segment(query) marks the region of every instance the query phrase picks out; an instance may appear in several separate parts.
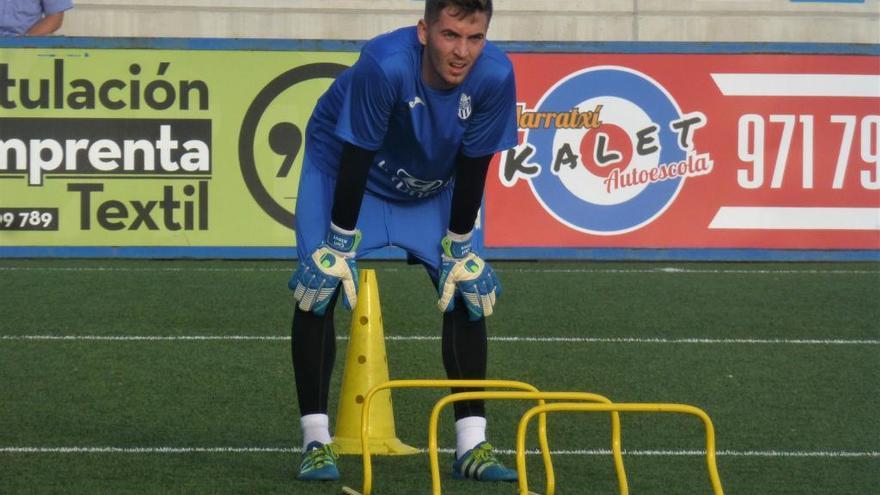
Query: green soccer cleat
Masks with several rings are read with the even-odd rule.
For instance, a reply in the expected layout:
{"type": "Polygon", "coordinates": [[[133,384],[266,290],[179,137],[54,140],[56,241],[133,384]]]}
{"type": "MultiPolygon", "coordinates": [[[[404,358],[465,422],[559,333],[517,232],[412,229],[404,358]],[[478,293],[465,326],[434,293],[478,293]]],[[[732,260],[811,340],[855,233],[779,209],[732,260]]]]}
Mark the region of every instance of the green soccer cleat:
{"type": "Polygon", "coordinates": [[[332,444],[323,444],[314,440],[306,448],[303,454],[299,472],[297,479],[303,481],[332,481],[339,480],[340,475],[335,462],[338,456],[332,444]]]}
{"type": "Polygon", "coordinates": [[[517,481],[518,477],[517,471],[512,469],[507,468],[496,458],[494,448],[486,441],[480,443],[472,449],[468,451],[460,458],[453,463],[453,478],[458,479],[472,479],[478,481],[503,481],[510,482],[517,481]]]}

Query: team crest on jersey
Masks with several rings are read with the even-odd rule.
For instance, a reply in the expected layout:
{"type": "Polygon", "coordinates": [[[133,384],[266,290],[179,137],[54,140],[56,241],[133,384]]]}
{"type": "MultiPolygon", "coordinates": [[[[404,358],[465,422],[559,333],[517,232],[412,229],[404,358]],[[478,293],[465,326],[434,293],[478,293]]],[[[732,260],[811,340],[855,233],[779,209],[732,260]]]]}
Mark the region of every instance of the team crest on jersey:
{"type": "Polygon", "coordinates": [[[459,103],[458,117],[462,120],[467,120],[472,112],[472,105],[470,96],[462,92],[459,103]]]}

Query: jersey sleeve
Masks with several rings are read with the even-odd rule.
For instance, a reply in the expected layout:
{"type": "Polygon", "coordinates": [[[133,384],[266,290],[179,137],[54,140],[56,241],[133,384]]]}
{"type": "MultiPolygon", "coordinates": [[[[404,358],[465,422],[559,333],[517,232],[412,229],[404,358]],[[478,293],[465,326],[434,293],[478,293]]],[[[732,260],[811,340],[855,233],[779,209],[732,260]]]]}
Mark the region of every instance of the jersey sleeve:
{"type": "Polygon", "coordinates": [[[47,15],[55,14],[61,12],[63,12],[72,8],[73,8],[73,4],[72,0],[42,0],[42,4],[43,12],[47,15]]]}
{"type": "Polygon", "coordinates": [[[464,136],[462,147],[462,152],[465,156],[474,157],[489,155],[517,146],[516,99],[514,71],[510,70],[501,84],[497,86],[493,85],[486,92],[485,100],[476,108],[464,136]]]}
{"type": "Polygon", "coordinates": [[[386,134],[395,99],[395,86],[380,65],[369,54],[363,54],[352,68],[352,76],[350,84],[345,94],[335,132],[339,138],[365,149],[375,151],[381,146],[386,134]]]}

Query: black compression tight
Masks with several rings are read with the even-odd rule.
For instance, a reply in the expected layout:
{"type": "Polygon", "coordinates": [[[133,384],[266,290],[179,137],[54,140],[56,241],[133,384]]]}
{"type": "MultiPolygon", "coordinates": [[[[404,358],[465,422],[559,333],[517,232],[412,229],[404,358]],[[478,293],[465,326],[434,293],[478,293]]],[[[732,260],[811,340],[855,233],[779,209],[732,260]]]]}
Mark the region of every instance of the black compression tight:
{"type": "MultiPolygon", "coordinates": [[[[336,344],[333,318],[334,298],[323,317],[296,309],[293,317],[291,346],[296,385],[301,415],[320,413],[327,414],[330,382],[336,355],[336,344]]],[[[443,314],[442,355],[447,377],[451,379],[485,379],[487,358],[487,336],[485,320],[469,321],[465,305],[459,298],[454,311],[443,314]]],[[[455,420],[470,416],[485,416],[484,401],[464,401],[454,403],[455,420]]],[[[481,389],[453,389],[453,392],[469,391],[481,389]]]]}
{"type": "MultiPolygon", "coordinates": [[[[487,332],[484,318],[474,321],[469,320],[465,304],[461,299],[457,297],[454,311],[443,314],[442,352],[444,365],[448,379],[485,379],[487,370],[487,332]]],[[[478,416],[485,417],[485,411],[484,400],[454,402],[455,420],[470,416],[478,416]]],[[[452,392],[478,391],[483,389],[470,388],[464,389],[454,388],[452,392]]]]}
{"type": "Polygon", "coordinates": [[[328,410],[328,400],[330,383],[336,355],[336,346],[334,320],[335,294],[333,299],[328,305],[325,315],[318,316],[310,312],[305,312],[296,307],[292,323],[291,350],[300,410],[301,415],[320,413],[325,415],[328,410]]]}

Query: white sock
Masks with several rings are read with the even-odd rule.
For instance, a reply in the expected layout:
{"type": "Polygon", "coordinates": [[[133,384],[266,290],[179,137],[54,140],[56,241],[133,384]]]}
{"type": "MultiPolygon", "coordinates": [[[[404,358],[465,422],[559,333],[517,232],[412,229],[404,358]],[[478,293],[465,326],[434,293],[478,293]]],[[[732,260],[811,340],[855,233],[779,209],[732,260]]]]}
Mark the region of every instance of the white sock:
{"type": "Polygon", "coordinates": [[[313,441],[317,441],[323,444],[328,444],[332,442],[329,430],[329,418],[327,414],[309,414],[301,417],[301,425],[303,436],[303,451],[313,441]]]}
{"type": "Polygon", "coordinates": [[[487,423],[486,418],[478,416],[469,416],[461,419],[455,422],[456,438],[456,458],[459,458],[480,443],[486,440],[485,432],[487,423]]]}

